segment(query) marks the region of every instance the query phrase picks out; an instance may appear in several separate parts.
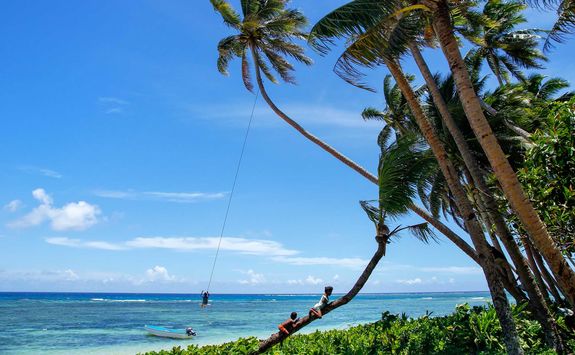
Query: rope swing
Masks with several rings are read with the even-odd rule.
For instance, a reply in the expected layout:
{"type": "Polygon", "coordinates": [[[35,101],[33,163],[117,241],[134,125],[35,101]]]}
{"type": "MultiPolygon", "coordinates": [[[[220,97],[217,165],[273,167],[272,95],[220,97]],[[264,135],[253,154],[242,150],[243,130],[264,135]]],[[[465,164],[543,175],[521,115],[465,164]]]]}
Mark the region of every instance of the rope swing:
{"type": "Polygon", "coordinates": [[[211,285],[216,264],[219,253],[222,240],[224,232],[230,209],[231,204],[235,189],[244,153],[253,118],[257,101],[259,95],[259,91],[257,91],[254,100],[248,125],[246,130],[244,139],[236,169],[235,175],[226,210],[221,230],[218,244],[213,263],[208,284],[206,292],[209,296],[209,292],[211,285]]]}

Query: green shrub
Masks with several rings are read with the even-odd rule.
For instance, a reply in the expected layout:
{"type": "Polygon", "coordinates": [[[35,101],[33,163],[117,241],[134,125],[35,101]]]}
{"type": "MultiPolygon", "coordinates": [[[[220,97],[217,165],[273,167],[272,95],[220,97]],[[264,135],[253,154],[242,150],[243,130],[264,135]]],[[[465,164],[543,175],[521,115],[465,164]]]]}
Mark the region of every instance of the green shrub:
{"type": "MultiPolygon", "coordinates": [[[[384,312],[380,321],[370,324],[360,325],[343,330],[316,331],[310,334],[293,336],[271,349],[268,353],[273,355],[298,354],[322,355],[327,354],[357,355],[374,354],[505,354],[505,349],[502,339],[502,332],[494,309],[491,305],[486,307],[474,307],[464,304],[456,307],[455,312],[449,316],[433,317],[429,314],[416,319],[384,312]]],[[[522,346],[526,353],[535,354],[553,354],[553,350],[545,347],[543,335],[540,325],[531,319],[524,306],[513,306],[513,312],[522,346]]],[[[184,350],[177,347],[169,351],[151,352],[150,355],[234,354],[247,354],[258,349],[258,342],[257,338],[247,338],[220,345],[200,347],[193,345],[184,350]]],[[[575,350],[575,338],[573,334],[566,342],[571,349],[575,350]]],[[[565,330],[563,319],[559,317],[558,324],[565,330]]]]}

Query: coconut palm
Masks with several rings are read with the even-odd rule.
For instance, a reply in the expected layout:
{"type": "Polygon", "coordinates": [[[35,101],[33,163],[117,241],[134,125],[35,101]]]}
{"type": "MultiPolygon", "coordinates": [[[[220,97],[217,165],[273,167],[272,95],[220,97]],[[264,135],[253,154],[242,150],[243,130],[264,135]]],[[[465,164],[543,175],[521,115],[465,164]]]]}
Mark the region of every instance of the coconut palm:
{"type": "MultiPolygon", "coordinates": [[[[395,218],[407,211],[415,195],[416,183],[427,168],[433,161],[414,136],[400,138],[391,144],[387,144],[391,131],[387,130],[387,134],[380,135],[378,142],[381,148],[381,152],[378,170],[379,178],[379,197],[375,206],[368,201],[361,201],[360,204],[375,227],[375,238],[378,244],[378,248],[368,264],[350,291],[333,302],[329,303],[322,311],[324,315],[348,303],[359,293],[382,257],[386,254],[387,244],[400,236],[400,232],[406,230],[418,239],[425,243],[435,240],[435,236],[426,223],[407,226],[397,226],[392,229],[386,224],[388,217],[395,218]]],[[[258,353],[263,353],[289,336],[281,331],[260,342],[258,353]]],[[[292,335],[318,318],[307,315],[298,321],[291,333],[292,335]]]]}
{"type": "Polygon", "coordinates": [[[536,68],[541,68],[541,62],[547,59],[538,49],[539,29],[528,29],[516,30],[517,26],[527,22],[522,12],[527,7],[523,2],[515,1],[489,0],[483,8],[482,16],[479,23],[468,22],[469,29],[461,29],[457,31],[476,46],[469,55],[484,59],[496,77],[500,86],[510,82],[510,74],[523,82],[526,78],[519,68],[531,69],[536,68]]]}
{"type": "Polygon", "coordinates": [[[566,292],[572,304],[575,304],[575,272],[570,267],[559,249],[550,236],[545,226],[524,191],[516,175],[499,144],[483,112],[480,101],[474,89],[460,52],[457,41],[453,34],[451,20],[448,3],[443,0],[436,3],[433,12],[433,26],[442,49],[452,71],[458,90],[459,96],[464,104],[465,113],[476,136],[483,149],[511,207],[518,217],[527,233],[550,266],[558,281],[566,292]]]}
{"type": "MultiPolygon", "coordinates": [[[[430,21],[452,72],[465,113],[477,139],[485,153],[496,177],[499,182],[508,201],[535,245],[546,259],[556,277],[568,294],[571,301],[575,301],[575,274],[549,235],[544,225],[523,190],[513,170],[499,144],[483,112],[482,102],[475,91],[464,61],[459,50],[459,45],[454,35],[453,19],[449,3],[443,0],[407,6],[401,1],[376,2],[365,0],[355,0],[333,11],[316,24],[311,32],[311,42],[321,51],[327,51],[334,37],[348,37],[356,41],[361,40],[368,45],[362,46],[362,58],[343,61],[342,69],[347,71],[350,62],[370,66],[376,66],[386,61],[381,57],[382,45],[396,56],[405,50],[405,43],[412,42],[414,26],[420,25],[420,32],[430,21]],[[373,33],[384,33],[388,42],[374,41],[373,33]],[[410,20],[413,13],[424,13],[421,19],[410,20]],[[394,22],[402,26],[389,26],[389,22],[394,22]]],[[[350,44],[347,51],[352,54],[359,49],[350,44]]],[[[353,79],[343,77],[349,81],[353,79]]],[[[361,86],[361,82],[354,84],[361,86]]]]}
{"type": "MultiPolygon", "coordinates": [[[[368,107],[363,110],[361,115],[364,120],[376,120],[385,122],[386,126],[391,128],[400,134],[405,134],[417,131],[417,125],[414,120],[409,109],[407,102],[396,84],[392,84],[392,79],[391,75],[385,75],[383,82],[383,95],[386,105],[385,109],[382,111],[372,107],[368,107]]],[[[421,97],[425,92],[425,87],[423,86],[415,90],[416,94],[421,97]]],[[[416,78],[413,76],[408,76],[408,80],[411,82],[416,78]]]]}
{"type": "MultiPolygon", "coordinates": [[[[261,72],[272,82],[277,81],[273,75],[274,69],[282,79],[290,83],[294,83],[293,72],[294,68],[285,57],[285,55],[305,64],[311,64],[311,61],[294,41],[306,37],[303,28],[306,22],[303,16],[299,11],[285,8],[286,0],[241,0],[243,19],[226,0],[210,0],[215,10],[220,13],[225,24],[239,33],[227,37],[221,40],[218,45],[218,70],[227,76],[230,61],[236,57],[241,59],[242,78],[247,89],[251,91],[254,87],[251,80],[249,59],[251,55],[255,69],[257,85],[265,101],[276,114],[305,137],[319,146],[340,161],[373,183],[378,184],[378,178],[306,130],[276,106],[268,95],[262,79],[261,72]],[[267,64],[266,59],[271,63],[271,67],[267,64]]],[[[450,239],[468,255],[473,258],[477,257],[474,251],[454,232],[448,227],[413,203],[409,208],[450,239]]]]}
{"type": "Polygon", "coordinates": [[[506,336],[505,341],[509,353],[518,354],[522,353],[518,340],[516,328],[510,313],[509,305],[492,255],[471,205],[461,184],[457,172],[436,132],[430,124],[418,99],[400,66],[397,59],[401,54],[407,51],[407,43],[413,41],[419,32],[416,31],[420,21],[413,11],[401,16],[396,16],[401,10],[401,3],[394,3],[395,6],[378,6],[373,2],[355,0],[333,11],[318,22],[311,30],[311,44],[325,53],[332,43],[333,38],[350,35],[351,39],[336,65],[344,75],[339,75],[349,82],[361,87],[362,83],[355,80],[359,74],[353,64],[372,67],[382,64],[386,65],[406,99],[419,127],[421,133],[429,145],[438,163],[456,203],[458,212],[464,219],[466,228],[469,232],[474,245],[479,255],[479,262],[483,269],[490,289],[500,322],[506,336]],[[362,12],[362,7],[373,9],[367,10],[365,15],[378,18],[372,21],[375,25],[362,23],[358,24],[357,18],[362,18],[357,14],[362,12]],[[346,71],[352,75],[345,75],[346,71]]]}

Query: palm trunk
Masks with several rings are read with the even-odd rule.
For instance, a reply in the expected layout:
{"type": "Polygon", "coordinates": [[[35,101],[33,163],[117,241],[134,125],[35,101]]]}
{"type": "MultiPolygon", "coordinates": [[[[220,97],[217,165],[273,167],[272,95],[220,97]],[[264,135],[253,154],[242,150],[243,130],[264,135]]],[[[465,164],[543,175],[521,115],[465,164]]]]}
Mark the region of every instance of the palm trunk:
{"type": "Polygon", "coordinates": [[[501,281],[497,274],[497,270],[493,256],[489,249],[481,228],[478,222],[472,207],[460,183],[456,172],[448,157],[443,145],[434,131],[423,111],[416,96],[398,64],[392,60],[384,59],[386,65],[390,71],[406,99],[422,133],[432,150],[438,162],[442,172],[453,195],[457,207],[469,232],[479,258],[480,264],[484,272],[492,297],[493,303],[503,330],[505,343],[509,354],[523,354],[519,342],[514,320],[511,315],[509,304],[501,281]]]}
{"type": "Polygon", "coordinates": [[[544,225],[523,190],[514,172],[491,129],[484,115],[468,74],[467,69],[459,51],[459,46],[454,36],[448,6],[446,0],[439,0],[434,4],[435,10],[432,17],[434,28],[454,78],[463,107],[471,126],[489,161],[507,199],[527,232],[537,248],[542,254],[550,266],[558,281],[566,291],[571,303],[575,303],[575,272],[570,268],[561,252],[549,235],[544,225]]]}
{"type": "Polygon", "coordinates": [[[548,304],[550,304],[551,300],[549,297],[549,293],[551,293],[555,299],[559,296],[552,293],[551,288],[546,285],[543,279],[541,272],[538,267],[535,261],[532,250],[529,244],[525,242],[523,238],[522,239],[523,244],[529,265],[534,275],[536,281],[539,286],[540,290],[542,290],[543,296],[548,304]]]}
{"type": "MultiPolygon", "coordinates": [[[[559,289],[561,294],[565,295],[565,290],[562,289],[561,286],[553,277],[548,271],[544,261],[539,253],[535,250],[533,250],[533,255],[536,262],[539,268],[544,279],[550,287],[554,287],[559,289]]],[[[557,303],[565,303],[570,305],[571,307],[575,307],[575,305],[570,303],[568,299],[564,299],[559,296],[556,300],[557,303]]],[[[555,294],[559,294],[558,290],[555,294]]]]}
{"type": "MultiPolygon", "coordinates": [[[[380,260],[384,256],[385,250],[386,242],[381,239],[376,237],[378,244],[378,248],[368,264],[352,288],[348,293],[327,305],[322,311],[322,315],[324,316],[328,313],[350,302],[361,290],[367,281],[380,260]]],[[[278,332],[273,334],[267,339],[260,342],[259,349],[256,354],[262,353],[268,350],[273,346],[283,341],[289,336],[282,332],[278,332]]],[[[290,334],[290,336],[318,318],[307,315],[301,318],[295,325],[290,334]]]]}
{"type": "MultiPolygon", "coordinates": [[[[536,318],[543,327],[547,344],[559,352],[563,351],[556,325],[546,305],[540,290],[536,284],[524,258],[509,231],[501,215],[497,213],[497,205],[486,183],[475,158],[474,158],[465,138],[454,120],[420,51],[416,44],[412,41],[410,48],[417,65],[423,76],[432,97],[433,101],[455,142],[472,179],[472,184],[478,188],[478,204],[486,214],[487,220],[493,221],[497,232],[515,266],[520,279],[530,299],[530,307],[536,318]]],[[[498,246],[497,238],[494,238],[494,245],[498,246]]],[[[516,283],[512,279],[510,283],[516,283]]]]}
{"type": "MultiPolygon", "coordinates": [[[[364,177],[371,182],[378,185],[378,178],[359,165],[304,129],[303,127],[293,120],[277,107],[268,95],[262,80],[258,63],[259,57],[257,53],[252,46],[252,53],[254,60],[257,84],[262,96],[268,105],[274,112],[278,116],[305,137],[326,151],[341,162],[364,177]]],[[[477,256],[473,248],[466,242],[448,227],[440,221],[434,218],[424,210],[412,203],[407,207],[447,237],[451,241],[475,261],[477,262],[477,256]]]]}

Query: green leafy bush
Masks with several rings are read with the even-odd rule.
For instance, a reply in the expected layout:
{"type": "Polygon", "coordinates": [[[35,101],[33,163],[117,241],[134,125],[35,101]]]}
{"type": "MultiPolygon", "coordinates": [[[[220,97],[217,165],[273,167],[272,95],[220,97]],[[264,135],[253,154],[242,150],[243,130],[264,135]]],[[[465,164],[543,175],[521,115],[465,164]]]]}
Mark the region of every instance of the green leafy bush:
{"type": "Polygon", "coordinates": [[[551,104],[551,109],[541,128],[531,135],[533,145],[526,152],[523,167],[519,172],[518,176],[526,191],[542,219],[546,224],[550,232],[566,254],[575,253],[575,113],[575,97],[567,102],[555,103],[551,104]]]}
{"type": "MultiPolygon", "coordinates": [[[[502,338],[502,332],[493,307],[474,307],[464,304],[456,307],[455,312],[449,316],[433,317],[429,314],[416,319],[384,312],[380,321],[370,324],[356,326],[345,330],[316,331],[310,334],[293,336],[271,349],[268,353],[273,355],[296,354],[308,354],[312,355],[329,354],[361,355],[366,354],[504,354],[505,350],[502,338]]],[[[525,306],[513,306],[513,312],[522,346],[526,353],[539,354],[553,354],[552,350],[547,348],[544,343],[542,330],[538,323],[532,320],[525,306]]],[[[151,355],[226,354],[248,354],[258,349],[258,339],[248,338],[220,345],[200,347],[193,345],[184,350],[178,347],[165,351],[147,353],[151,355]]],[[[575,338],[571,332],[571,337],[565,342],[574,350],[575,338]]],[[[563,320],[559,317],[558,324],[566,331],[563,320]]]]}

